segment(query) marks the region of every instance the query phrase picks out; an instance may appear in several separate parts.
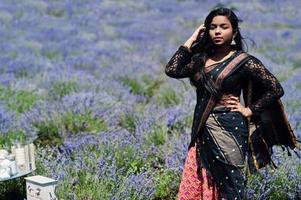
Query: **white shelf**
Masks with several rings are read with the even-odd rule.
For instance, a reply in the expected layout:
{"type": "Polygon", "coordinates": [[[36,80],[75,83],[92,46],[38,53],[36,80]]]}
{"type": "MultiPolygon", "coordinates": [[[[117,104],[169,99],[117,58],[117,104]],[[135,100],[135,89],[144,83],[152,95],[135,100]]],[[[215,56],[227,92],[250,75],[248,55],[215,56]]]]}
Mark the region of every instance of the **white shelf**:
{"type": "Polygon", "coordinates": [[[8,178],[1,179],[0,177],[0,182],[3,182],[9,180],[15,179],[20,177],[25,176],[33,172],[33,169],[32,171],[22,172],[24,173],[19,173],[15,175],[8,178]]]}

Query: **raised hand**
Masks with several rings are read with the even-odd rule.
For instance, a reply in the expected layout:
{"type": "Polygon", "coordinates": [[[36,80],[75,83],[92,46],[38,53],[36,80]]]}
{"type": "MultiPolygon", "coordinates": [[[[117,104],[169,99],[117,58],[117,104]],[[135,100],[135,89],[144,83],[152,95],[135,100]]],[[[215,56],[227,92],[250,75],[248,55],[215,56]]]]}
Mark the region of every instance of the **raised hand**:
{"type": "Polygon", "coordinates": [[[206,28],[204,25],[205,24],[201,24],[194,32],[190,37],[184,44],[184,46],[187,46],[185,47],[190,48],[193,43],[197,40],[199,36],[205,32],[206,28]]]}

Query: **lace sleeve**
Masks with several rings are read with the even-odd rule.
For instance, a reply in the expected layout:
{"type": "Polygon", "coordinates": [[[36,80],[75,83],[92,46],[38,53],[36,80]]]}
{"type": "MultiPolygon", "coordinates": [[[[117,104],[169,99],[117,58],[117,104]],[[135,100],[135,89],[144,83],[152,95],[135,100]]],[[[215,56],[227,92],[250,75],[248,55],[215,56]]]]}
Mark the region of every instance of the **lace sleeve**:
{"type": "Polygon", "coordinates": [[[175,78],[183,78],[188,77],[192,75],[194,71],[193,68],[194,62],[191,61],[192,55],[192,54],[187,47],[181,46],[179,48],[172,57],[167,64],[165,68],[165,74],[170,77],[175,78]]]}
{"type": "Polygon", "coordinates": [[[256,115],[257,115],[261,112],[268,106],[275,101],[284,95],[284,92],[282,87],[279,82],[273,74],[267,70],[263,64],[257,59],[257,58],[253,57],[252,58],[248,60],[246,64],[244,66],[244,70],[247,77],[249,79],[254,83],[259,86],[259,88],[255,88],[253,83],[253,93],[255,93],[259,91],[262,91],[258,97],[249,107],[255,116],[256,115]]]}

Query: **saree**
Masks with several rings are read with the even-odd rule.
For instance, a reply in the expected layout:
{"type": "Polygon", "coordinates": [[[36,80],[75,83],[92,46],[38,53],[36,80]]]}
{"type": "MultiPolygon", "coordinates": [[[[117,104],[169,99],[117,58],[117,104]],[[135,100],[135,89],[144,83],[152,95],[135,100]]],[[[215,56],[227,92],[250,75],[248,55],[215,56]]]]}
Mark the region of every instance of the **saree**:
{"type": "Polygon", "coordinates": [[[279,81],[271,74],[257,58],[242,51],[238,51],[224,61],[213,66],[206,72],[211,79],[216,88],[220,88],[221,97],[217,97],[204,88],[204,84],[197,82],[198,68],[195,58],[199,56],[188,51],[186,47],[181,46],[166,65],[165,72],[168,76],[177,79],[189,77],[195,81],[197,102],[194,111],[191,133],[190,143],[188,147],[188,153],[183,172],[191,171],[188,173],[183,173],[178,197],[183,200],[188,199],[192,200],[201,198],[202,193],[209,194],[206,199],[218,199],[222,198],[231,199],[245,199],[245,182],[242,168],[244,165],[245,155],[247,159],[246,168],[246,173],[252,173],[269,164],[271,165],[271,157],[272,153],[271,148],[275,145],[281,145],[291,149],[300,148],[296,142],[296,138],[290,126],[283,108],[280,98],[284,93],[279,81]],[[245,119],[240,113],[230,111],[227,107],[227,100],[230,96],[241,97],[241,91],[245,106],[249,107],[253,114],[250,119],[245,119]],[[202,186],[196,188],[193,182],[196,182],[202,186]],[[195,191],[195,195],[189,196],[190,192],[195,191]],[[189,156],[192,154],[196,156],[189,156]]]}
{"type": "Polygon", "coordinates": [[[216,200],[220,199],[220,194],[217,186],[210,175],[209,177],[205,168],[202,168],[201,173],[197,173],[196,145],[194,146],[189,149],[185,162],[184,168],[182,173],[182,177],[179,189],[178,196],[177,200],[216,200]]]}
{"type": "Polygon", "coordinates": [[[222,197],[229,199],[245,199],[245,189],[246,183],[244,177],[244,169],[245,161],[248,145],[247,143],[248,139],[248,128],[246,119],[239,112],[232,112],[225,107],[221,107],[221,108],[213,110],[206,122],[205,128],[201,136],[197,140],[198,157],[199,166],[202,168],[206,168],[208,172],[212,177],[219,188],[222,197]]]}
{"type": "Polygon", "coordinates": [[[244,166],[247,149],[248,130],[246,120],[240,113],[230,111],[226,108],[221,107],[212,111],[206,123],[204,131],[200,138],[196,141],[196,145],[190,148],[185,163],[178,195],[178,200],[210,200],[218,200],[223,198],[228,199],[246,199],[246,194],[245,190],[246,182],[243,170],[244,170],[244,166]],[[202,168],[197,168],[199,164],[202,168]]]}
{"type": "MultiPolygon", "coordinates": [[[[188,154],[184,167],[182,178],[178,195],[178,200],[193,199],[219,199],[223,198],[228,199],[245,199],[245,182],[243,172],[247,148],[248,132],[247,119],[238,112],[231,112],[229,108],[226,107],[226,101],[232,94],[228,95],[223,95],[217,104],[213,104],[212,108],[207,107],[209,111],[209,115],[205,121],[204,126],[196,139],[195,145],[190,148],[188,154]]],[[[224,72],[228,62],[234,59],[239,53],[236,53],[224,62],[219,64],[210,70],[208,73],[214,81],[218,81],[218,77],[224,72]]]]}

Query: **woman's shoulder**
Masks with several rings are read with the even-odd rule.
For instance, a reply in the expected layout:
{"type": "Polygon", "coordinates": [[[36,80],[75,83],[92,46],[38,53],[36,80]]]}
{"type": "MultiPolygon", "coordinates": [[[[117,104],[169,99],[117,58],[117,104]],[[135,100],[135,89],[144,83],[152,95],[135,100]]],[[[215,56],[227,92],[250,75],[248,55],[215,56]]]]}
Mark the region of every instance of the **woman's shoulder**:
{"type": "Polygon", "coordinates": [[[242,51],[241,52],[246,54],[247,56],[246,63],[245,61],[244,66],[255,65],[263,65],[259,58],[248,52],[242,51]]]}

